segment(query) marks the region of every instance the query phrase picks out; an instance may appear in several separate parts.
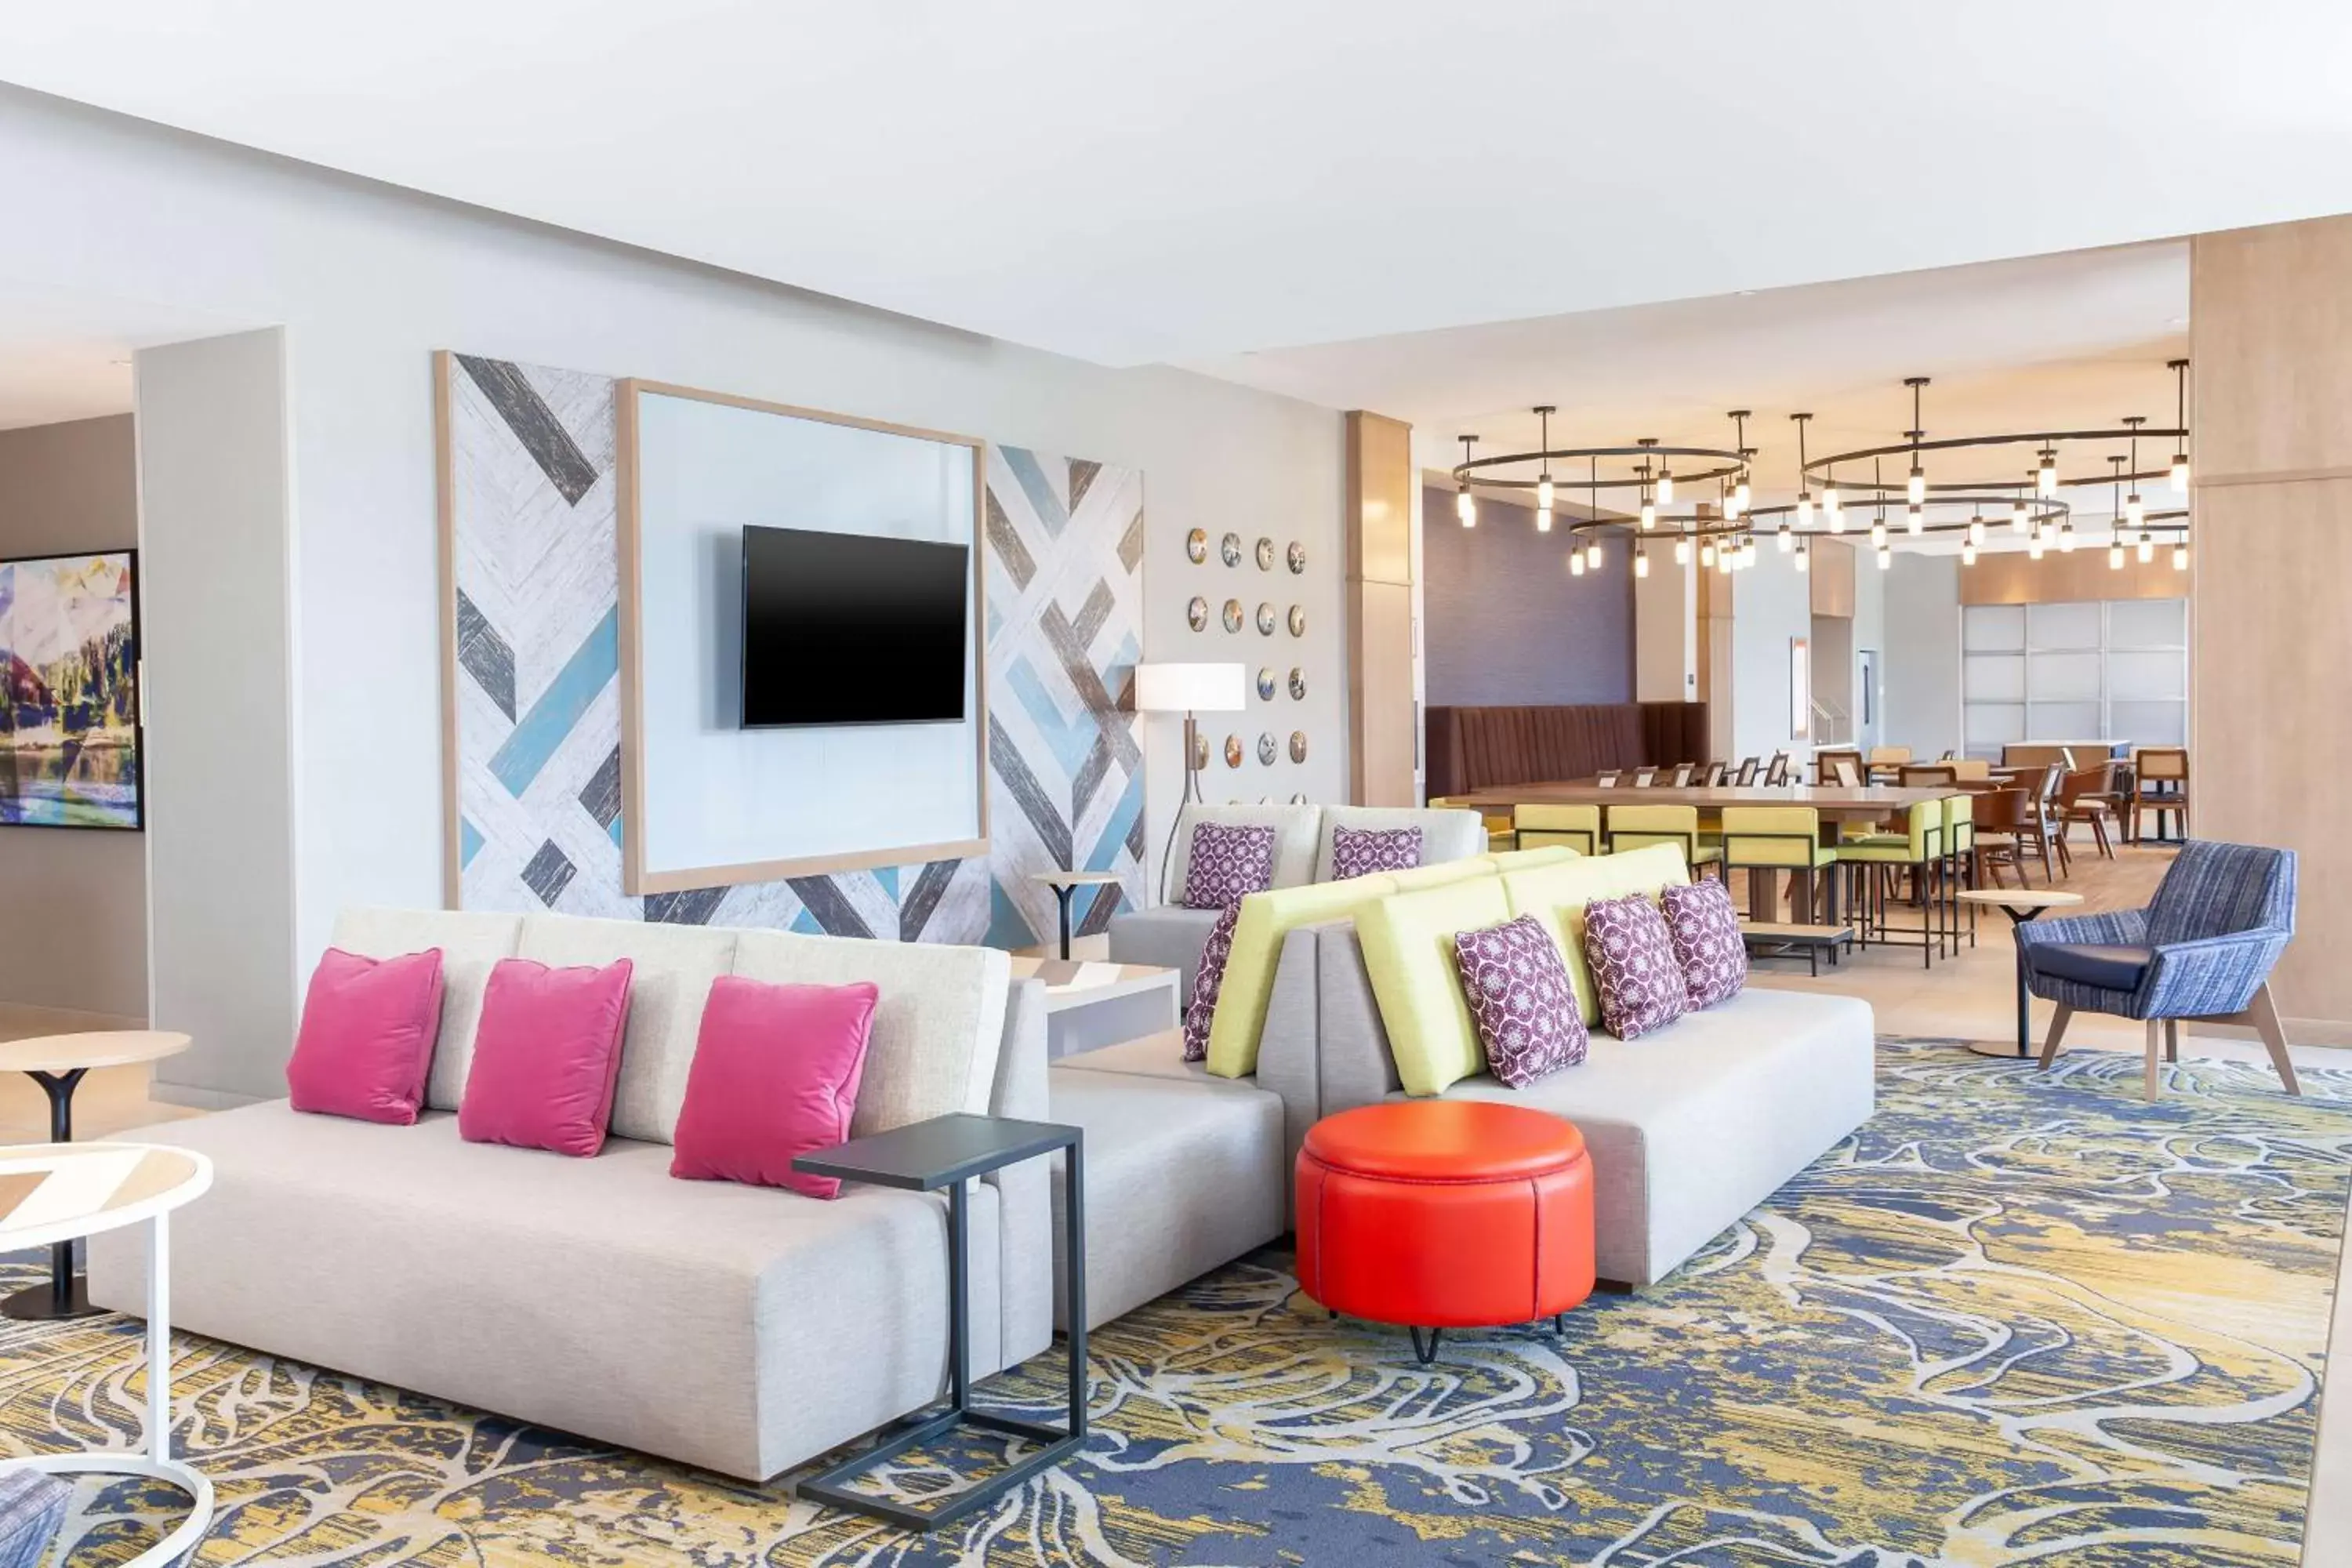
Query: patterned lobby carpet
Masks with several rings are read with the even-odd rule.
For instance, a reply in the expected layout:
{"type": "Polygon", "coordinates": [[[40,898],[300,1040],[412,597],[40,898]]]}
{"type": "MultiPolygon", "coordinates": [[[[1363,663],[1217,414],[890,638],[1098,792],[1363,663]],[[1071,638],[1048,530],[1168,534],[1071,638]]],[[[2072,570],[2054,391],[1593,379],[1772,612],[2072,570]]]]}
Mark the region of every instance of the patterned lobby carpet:
{"type": "MultiPolygon", "coordinates": [[[[1331,1322],[1296,1296],[1281,1254],[1240,1263],[1097,1334],[1094,1433],[1085,1460],[935,1541],[922,1541],[756,1489],[196,1339],[179,1353],[184,1436],[221,1491],[221,1514],[201,1563],[785,1565],[1570,1563],[1622,1568],[2021,1563],[2054,1568],[2294,1563],[2298,1553],[2328,1315],[2352,1166],[2352,1071],[2306,1072],[2305,1101],[2282,1097],[2265,1069],[2207,1061],[2176,1069],[2160,1104],[2138,1100],[2137,1058],[2084,1052],[2048,1077],[1934,1041],[1885,1041],[1877,1116],[1670,1279],[1636,1297],[1600,1297],[1571,1315],[1564,1341],[1528,1328],[1450,1339],[1439,1366],[1418,1368],[1401,1331],[1331,1322]]],[[[135,1329],[111,1319],[68,1327],[0,1327],[0,1447],[26,1452],[133,1430],[140,1378],[135,1329]]],[[[140,1538],[91,1521],[170,1498],[125,1481],[87,1496],[76,1563],[120,1560],[140,1538]]],[[[987,1392],[1049,1413],[1061,1375],[1051,1353],[987,1392]]]]}

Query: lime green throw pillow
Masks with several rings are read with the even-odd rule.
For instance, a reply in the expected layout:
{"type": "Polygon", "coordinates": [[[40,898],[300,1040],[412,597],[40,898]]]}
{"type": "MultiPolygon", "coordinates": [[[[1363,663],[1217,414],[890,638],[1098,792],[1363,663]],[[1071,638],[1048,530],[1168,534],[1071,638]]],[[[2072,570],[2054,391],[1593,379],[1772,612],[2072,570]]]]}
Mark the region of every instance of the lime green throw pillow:
{"type": "Polygon", "coordinates": [[[1396,889],[1389,874],[1379,874],[1339,881],[1307,884],[1255,893],[1243,899],[1213,1016],[1205,1069],[1215,1077],[1242,1078],[1255,1074],[1284,935],[1297,926],[1345,919],[1396,889]]]}
{"type": "Polygon", "coordinates": [[[1354,918],[1370,978],[1404,1089],[1415,1096],[1436,1095],[1452,1084],[1486,1071],[1485,1055],[1463,992],[1452,941],[1454,933],[1500,924],[1512,917],[1501,877],[1484,877],[1388,896],[1357,911],[1354,918]]]}

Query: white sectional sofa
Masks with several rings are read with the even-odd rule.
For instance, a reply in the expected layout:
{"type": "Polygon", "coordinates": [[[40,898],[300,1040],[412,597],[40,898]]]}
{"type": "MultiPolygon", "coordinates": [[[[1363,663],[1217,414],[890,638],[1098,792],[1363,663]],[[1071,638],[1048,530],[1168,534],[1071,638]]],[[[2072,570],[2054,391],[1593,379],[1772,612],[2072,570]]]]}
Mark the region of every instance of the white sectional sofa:
{"type": "MultiPolygon", "coordinates": [[[[957,1110],[1045,1120],[1047,1110],[1043,988],[1010,981],[1008,955],[988,950],[558,917],[360,910],[338,921],[336,945],[374,957],[442,947],[446,975],[442,1030],[421,1122],[405,1128],[293,1112],[282,1100],[123,1135],[202,1150],[215,1163],[212,1192],[174,1218],[173,1315],[186,1330],[758,1481],[938,1399],[945,1387],[948,1300],[944,1198],[849,1184],[830,1203],[780,1190],[670,1178],[670,1139],[709,980],[719,974],[829,984],[872,979],[881,991],[852,1131],[861,1135],[957,1110]],[[593,1160],[459,1140],[455,1117],[490,965],[509,954],[564,965],[630,958],[635,966],[611,1141],[593,1160]]],[[[1018,1363],[1051,1343],[1051,1172],[1040,1160],[982,1179],[972,1190],[971,1363],[976,1376],[1018,1363]]],[[[143,1244],[117,1232],[90,1245],[89,1293],[99,1304],[136,1313],[144,1302],[143,1244]]]]}
{"type": "MultiPolygon", "coordinates": [[[[1459,861],[1484,853],[1488,844],[1483,817],[1472,810],[1301,805],[1187,805],[1180,810],[1166,870],[1166,887],[1171,899],[1181,899],[1188,869],[1192,829],[1200,822],[1276,828],[1272,888],[1283,889],[1331,879],[1333,829],[1343,826],[1361,830],[1421,827],[1423,865],[1459,861]]],[[[1108,927],[1110,958],[1116,962],[1180,969],[1180,1006],[1190,1003],[1202,949],[1218,910],[1187,909],[1172,903],[1113,917],[1108,927]]]]}

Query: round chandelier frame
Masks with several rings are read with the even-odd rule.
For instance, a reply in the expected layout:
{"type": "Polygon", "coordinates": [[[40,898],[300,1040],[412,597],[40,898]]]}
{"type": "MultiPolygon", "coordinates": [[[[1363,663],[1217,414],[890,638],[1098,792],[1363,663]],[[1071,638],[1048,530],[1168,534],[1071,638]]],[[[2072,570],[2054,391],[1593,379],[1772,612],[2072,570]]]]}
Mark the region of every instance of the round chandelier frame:
{"type": "Polygon", "coordinates": [[[1530,410],[1543,421],[1544,439],[1538,449],[1478,458],[1469,452],[1478,437],[1464,436],[1465,459],[1450,471],[1458,487],[1472,485],[1501,490],[1542,491],[1548,488],[1591,491],[1640,489],[1646,499],[1654,489],[1663,490],[1658,504],[1669,502],[1675,486],[1745,479],[1757,449],[1744,443],[1744,421],[1753,415],[1747,409],[1730,411],[1726,416],[1735,421],[1737,445],[1733,448],[1664,445],[1655,437],[1642,437],[1632,445],[1551,447],[1548,440],[1548,422],[1556,405],[1538,405],[1530,410]],[[1553,475],[1549,471],[1552,465],[1583,464],[1585,472],[1553,475]],[[1542,470],[1530,477],[1517,477],[1500,471],[1533,464],[1542,470]],[[1626,471],[1602,473],[1598,466],[1603,461],[1632,464],[1626,471]],[[1706,466],[1676,473],[1672,461],[1687,458],[1706,466]]]}

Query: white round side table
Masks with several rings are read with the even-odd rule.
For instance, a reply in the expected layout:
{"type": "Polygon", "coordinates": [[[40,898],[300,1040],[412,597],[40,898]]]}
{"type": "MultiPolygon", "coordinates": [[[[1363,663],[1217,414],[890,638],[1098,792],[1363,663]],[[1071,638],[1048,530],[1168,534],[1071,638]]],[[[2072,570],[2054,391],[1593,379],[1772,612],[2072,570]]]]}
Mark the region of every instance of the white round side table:
{"type": "Polygon", "coordinates": [[[205,1476],[172,1457],[168,1214],[208,1190],[214,1174],[210,1160],[201,1153],[165,1146],[95,1142],[0,1147],[0,1251],[56,1244],[142,1223],[149,1225],[146,1346],[148,1363],[145,1451],[100,1449],[87,1453],[36,1456],[18,1461],[52,1475],[129,1475],[163,1481],[189,1494],[191,1508],[184,1521],[121,1568],[163,1568],[189,1553],[212,1522],[214,1489],[205,1476]]]}

